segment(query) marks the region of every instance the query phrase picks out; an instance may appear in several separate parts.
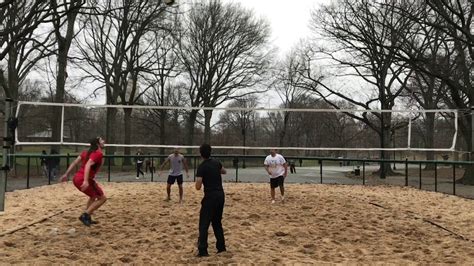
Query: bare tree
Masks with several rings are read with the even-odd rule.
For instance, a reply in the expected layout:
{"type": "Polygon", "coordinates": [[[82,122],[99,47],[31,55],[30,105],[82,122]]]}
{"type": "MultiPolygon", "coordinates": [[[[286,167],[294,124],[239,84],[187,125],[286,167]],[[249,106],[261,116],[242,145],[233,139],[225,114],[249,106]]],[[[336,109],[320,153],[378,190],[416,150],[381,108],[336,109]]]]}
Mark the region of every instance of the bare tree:
{"type": "MultiPolygon", "coordinates": [[[[267,22],[261,19],[257,19],[251,11],[243,9],[240,5],[233,3],[223,3],[217,0],[212,0],[208,2],[193,4],[183,23],[185,30],[181,33],[180,56],[183,63],[189,88],[190,104],[195,107],[215,107],[228,100],[257,92],[245,89],[253,87],[261,80],[268,62],[268,51],[265,47],[269,36],[269,27],[267,22]]],[[[194,126],[198,112],[195,110],[190,112],[188,123],[188,143],[192,144],[194,135],[194,126]]],[[[210,142],[210,123],[213,111],[208,110],[204,112],[205,118],[205,127],[204,142],[210,142]]]]}
{"type": "MultiPolygon", "coordinates": [[[[251,110],[242,110],[240,111],[227,111],[220,116],[219,122],[227,127],[233,128],[236,132],[240,132],[242,142],[242,146],[247,146],[247,137],[251,131],[255,131],[255,128],[252,128],[252,121],[256,121],[258,115],[255,111],[251,110]]],[[[258,99],[256,95],[248,95],[241,98],[238,98],[232,101],[227,107],[250,108],[256,108],[258,104],[258,99]]],[[[245,158],[244,158],[242,167],[245,168],[246,166],[245,158]]],[[[245,147],[242,151],[244,156],[246,155],[246,150],[245,147]]],[[[232,145],[236,145],[235,143],[232,145]]]]}
{"type": "MultiPolygon", "coordinates": [[[[84,2],[83,0],[70,0],[72,1],[63,0],[61,5],[58,5],[58,0],[51,0],[52,12],[53,18],[52,22],[54,27],[54,34],[56,38],[57,50],[56,52],[57,58],[56,92],[54,102],[61,103],[65,102],[65,88],[67,76],[67,67],[69,50],[75,34],[76,18],[78,13],[84,2]],[[64,21],[62,18],[62,14],[66,14],[64,21]]],[[[58,141],[61,135],[61,113],[58,109],[53,119],[52,134],[53,141],[58,141]]],[[[59,152],[60,147],[54,147],[59,152]]]]}
{"type": "MultiPolygon", "coordinates": [[[[170,22],[167,27],[169,30],[164,30],[157,28],[146,37],[147,41],[152,45],[152,49],[150,56],[153,62],[153,66],[147,69],[143,74],[143,84],[150,87],[145,96],[145,103],[156,106],[177,105],[182,105],[183,98],[180,94],[182,89],[172,85],[172,79],[176,78],[180,73],[179,64],[179,59],[177,55],[177,40],[173,38],[169,31],[174,29],[178,25],[175,20],[177,17],[176,15],[170,22]],[[175,95],[181,100],[177,102],[172,102],[175,95]]],[[[169,111],[163,109],[159,110],[146,110],[147,115],[153,122],[157,117],[159,120],[159,144],[163,145],[167,143],[166,123],[168,119],[168,114],[176,111],[169,111]]],[[[162,148],[159,153],[164,155],[164,149],[162,148]]]]}
{"type": "MultiPolygon", "coordinates": [[[[408,34],[412,24],[410,20],[398,14],[393,6],[389,8],[378,1],[371,1],[339,0],[335,4],[324,6],[312,14],[312,25],[316,33],[322,35],[337,45],[334,49],[322,49],[316,52],[316,49],[306,54],[306,67],[301,70],[301,74],[307,79],[300,85],[314,92],[325,100],[331,107],[340,108],[332,99],[343,100],[356,108],[371,109],[377,106],[383,110],[391,110],[395,104],[396,98],[402,93],[411,73],[405,64],[396,59],[396,44],[402,40],[399,36],[408,34]],[[344,67],[352,70],[356,76],[361,78],[368,84],[368,88],[374,93],[373,97],[364,100],[359,97],[354,97],[346,92],[324,85],[320,75],[314,74],[311,65],[315,57],[315,52],[324,54],[344,67]],[[393,44],[389,46],[384,44],[393,44]]],[[[377,113],[347,114],[366,124],[380,135],[380,148],[390,147],[389,138],[391,127],[392,114],[388,112],[377,113]],[[378,121],[372,119],[372,115],[376,116],[378,121]]],[[[380,177],[385,179],[386,171],[390,170],[390,164],[381,164],[380,177]]],[[[381,158],[386,159],[385,152],[381,150],[381,158]]]]}
{"type": "MultiPolygon", "coordinates": [[[[436,68],[444,68],[444,71],[450,72],[456,67],[453,59],[453,52],[449,47],[449,37],[443,32],[436,27],[416,23],[412,30],[417,33],[413,39],[412,37],[409,45],[421,55],[423,55],[425,61],[427,62],[426,67],[431,69],[436,68]]],[[[438,109],[442,105],[446,106],[443,101],[448,93],[446,83],[435,76],[431,75],[425,71],[420,70],[418,66],[412,68],[414,73],[407,87],[407,96],[423,109],[438,109]]],[[[434,142],[436,115],[435,113],[425,113],[422,117],[424,121],[422,131],[426,148],[434,148],[434,142]]],[[[434,152],[426,151],[426,160],[434,160],[434,152]]],[[[413,7],[417,7],[414,9],[426,8],[425,3],[413,3],[413,7]]],[[[427,163],[426,168],[431,170],[435,165],[427,163]]],[[[422,16],[417,18],[421,21],[425,19],[422,16]]],[[[438,16],[438,22],[441,22],[442,18],[438,16]]]]}
{"type": "Polygon", "coordinates": [[[12,47],[14,45],[29,35],[38,28],[38,26],[48,21],[52,13],[52,10],[48,1],[40,0],[26,1],[28,0],[7,0],[0,3],[0,61],[5,58],[12,47]]]}
{"type": "Polygon", "coordinates": [[[19,85],[31,71],[39,60],[51,54],[50,50],[54,42],[51,41],[51,33],[47,31],[42,33],[38,29],[39,25],[46,22],[50,19],[51,11],[49,4],[44,1],[7,1],[0,6],[0,14],[5,15],[0,17],[0,25],[4,25],[0,33],[0,85],[3,89],[5,96],[17,100],[18,98],[19,85]],[[26,21],[28,17],[33,21],[26,21]],[[6,65],[6,74],[4,67],[6,65]]]}
{"type": "MultiPolygon", "coordinates": [[[[299,104],[307,97],[308,91],[297,85],[303,83],[303,78],[299,73],[302,63],[299,59],[297,52],[293,50],[286,57],[283,62],[280,62],[278,69],[274,75],[275,79],[273,86],[279,97],[282,103],[281,108],[295,108],[299,104]]],[[[282,112],[282,125],[279,134],[279,146],[285,146],[284,141],[288,128],[288,124],[290,120],[291,112],[282,112]]]]}
{"type": "MultiPolygon", "coordinates": [[[[144,48],[140,45],[146,33],[150,32],[156,25],[165,9],[165,5],[160,1],[138,1],[126,0],[121,3],[110,0],[104,2],[94,0],[89,4],[95,8],[87,15],[81,18],[81,26],[83,33],[78,41],[78,46],[81,55],[77,60],[78,65],[87,73],[85,78],[96,81],[102,84],[97,90],[105,89],[107,104],[119,104],[130,105],[138,102],[143,92],[137,85],[140,72],[152,67],[151,61],[147,60],[148,54],[151,50],[149,44],[144,48]],[[82,65],[84,61],[88,66],[82,65]]],[[[114,132],[116,115],[118,110],[114,108],[107,108],[106,136],[111,144],[116,141],[114,132]]],[[[126,122],[125,127],[129,129],[130,125],[129,121],[132,109],[124,108],[126,122]]],[[[130,142],[130,132],[126,129],[125,142],[130,142]]],[[[114,152],[112,148],[107,152],[114,152]]]]}
{"type": "MultiPolygon", "coordinates": [[[[187,112],[183,110],[168,110],[146,109],[137,117],[142,128],[144,128],[153,139],[156,139],[156,135],[152,134],[150,135],[149,132],[155,132],[159,131],[159,144],[174,144],[179,145],[185,142],[185,138],[183,133],[185,130],[184,124],[185,124],[184,118],[187,112]]],[[[179,106],[187,102],[187,92],[183,84],[175,84],[177,85],[167,84],[164,89],[164,94],[158,87],[154,87],[145,94],[144,104],[154,106],[179,106]]],[[[161,149],[159,154],[163,154],[164,149],[161,149]]]]}
{"type": "MultiPolygon", "coordinates": [[[[445,102],[451,108],[458,109],[465,114],[460,116],[460,130],[467,145],[466,149],[471,155],[471,161],[473,161],[474,143],[473,123],[474,109],[473,67],[474,57],[474,38],[472,34],[474,9],[474,2],[467,0],[435,0],[433,1],[424,1],[420,4],[407,7],[398,7],[397,12],[408,18],[421,29],[430,29],[437,34],[446,36],[442,48],[437,51],[437,58],[446,58],[441,62],[434,65],[430,57],[426,57],[424,50],[420,48],[419,42],[408,41],[404,45],[400,45],[398,55],[400,59],[410,64],[410,67],[439,80],[447,86],[449,93],[449,97],[445,97],[445,102]]],[[[461,182],[468,184],[474,184],[474,166],[468,166],[461,182]]],[[[426,38],[423,43],[426,47],[429,43],[430,39],[426,38]]],[[[403,35],[399,37],[406,39],[403,35]]]]}

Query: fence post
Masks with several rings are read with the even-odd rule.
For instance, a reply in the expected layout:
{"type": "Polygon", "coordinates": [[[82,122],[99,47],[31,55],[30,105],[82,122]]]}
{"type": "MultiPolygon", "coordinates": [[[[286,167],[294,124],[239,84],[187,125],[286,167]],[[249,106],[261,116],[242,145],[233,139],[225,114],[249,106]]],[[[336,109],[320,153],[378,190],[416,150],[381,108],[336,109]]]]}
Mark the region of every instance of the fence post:
{"type": "Polygon", "coordinates": [[[408,186],[408,158],[406,158],[405,161],[405,186],[408,186]]]}
{"type": "Polygon", "coordinates": [[[363,181],[363,185],[365,185],[365,161],[363,161],[363,175],[362,173],[363,181]]]}
{"type": "MultiPolygon", "coordinates": [[[[236,174],[236,179],[235,181],[237,184],[238,180],[238,171],[239,167],[238,160],[236,164],[235,162],[236,174]]],[[[245,161],[245,158],[244,159],[245,161]]]]}
{"type": "MultiPolygon", "coordinates": [[[[48,185],[52,184],[51,183],[51,167],[48,166],[48,185]]],[[[51,157],[49,157],[49,160],[51,160],[51,157]]]]}
{"type": "Polygon", "coordinates": [[[456,184],[455,186],[456,182],[456,165],[457,164],[453,163],[453,195],[456,195],[456,184]]]}
{"type": "Polygon", "coordinates": [[[66,162],[66,171],[69,167],[70,163],[70,155],[71,154],[67,153],[66,162]]]}
{"type": "Polygon", "coordinates": [[[31,188],[30,187],[30,161],[31,157],[29,156],[28,155],[27,162],[27,189],[31,188]]]}
{"type": "Polygon", "coordinates": [[[435,173],[435,192],[437,192],[437,162],[434,163],[435,173]]]}
{"type": "Polygon", "coordinates": [[[194,157],[194,161],[193,165],[194,171],[193,169],[194,173],[193,177],[194,183],[196,180],[196,160],[197,162],[196,157],[194,157]]]}
{"type": "Polygon", "coordinates": [[[111,180],[111,158],[109,154],[108,159],[108,182],[112,181],[111,180]]]}
{"type": "Polygon", "coordinates": [[[419,166],[419,189],[423,188],[422,187],[422,164],[420,161],[419,166]]]}
{"type": "MultiPolygon", "coordinates": [[[[149,169],[151,173],[151,182],[154,182],[154,175],[153,171],[154,167],[154,158],[152,155],[151,158],[150,169],[149,169]]],[[[150,161],[150,158],[149,159],[150,161]]]]}
{"type": "Polygon", "coordinates": [[[323,184],[323,165],[322,160],[318,160],[318,161],[320,165],[320,183],[323,184]]]}

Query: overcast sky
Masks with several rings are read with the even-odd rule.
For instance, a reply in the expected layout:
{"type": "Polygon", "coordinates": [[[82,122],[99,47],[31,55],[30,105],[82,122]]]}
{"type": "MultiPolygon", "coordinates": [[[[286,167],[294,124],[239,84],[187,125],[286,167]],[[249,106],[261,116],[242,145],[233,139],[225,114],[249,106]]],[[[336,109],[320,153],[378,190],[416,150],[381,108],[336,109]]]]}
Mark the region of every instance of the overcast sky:
{"type": "Polygon", "coordinates": [[[309,28],[310,12],[322,4],[327,4],[331,2],[331,0],[256,0],[224,0],[227,1],[240,2],[243,6],[254,10],[257,16],[265,17],[270,23],[272,30],[272,43],[278,48],[281,56],[299,41],[302,38],[308,37],[311,33],[309,28]]]}

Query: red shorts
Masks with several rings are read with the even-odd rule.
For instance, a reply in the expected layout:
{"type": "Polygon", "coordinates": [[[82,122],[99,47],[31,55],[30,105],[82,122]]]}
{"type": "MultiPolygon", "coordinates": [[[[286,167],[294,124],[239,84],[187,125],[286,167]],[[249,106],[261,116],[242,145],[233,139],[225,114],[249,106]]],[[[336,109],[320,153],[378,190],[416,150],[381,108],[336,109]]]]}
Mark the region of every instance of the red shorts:
{"type": "Polygon", "coordinates": [[[93,179],[89,181],[89,185],[85,191],[81,191],[81,185],[83,184],[84,178],[83,176],[74,176],[73,181],[74,185],[82,192],[91,198],[98,198],[104,196],[104,193],[102,189],[94,179],[93,179]]]}

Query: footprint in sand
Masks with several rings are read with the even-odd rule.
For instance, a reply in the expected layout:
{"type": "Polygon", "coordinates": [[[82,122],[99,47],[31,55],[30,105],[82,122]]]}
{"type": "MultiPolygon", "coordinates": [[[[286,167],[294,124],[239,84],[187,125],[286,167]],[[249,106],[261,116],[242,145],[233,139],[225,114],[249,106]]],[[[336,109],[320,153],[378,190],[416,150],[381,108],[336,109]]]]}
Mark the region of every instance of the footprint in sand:
{"type": "Polygon", "coordinates": [[[261,217],[257,214],[250,214],[248,217],[248,219],[258,219],[261,217]]]}
{"type": "Polygon", "coordinates": [[[16,244],[14,242],[4,241],[4,245],[7,247],[16,247],[16,244]]]}
{"type": "Polygon", "coordinates": [[[309,249],[299,249],[298,252],[305,254],[314,254],[315,252],[313,250],[309,249]]]}
{"type": "Polygon", "coordinates": [[[120,261],[124,263],[131,263],[132,261],[132,259],[127,257],[123,257],[119,258],[120,261]]]}
{"type": "Polygon", "coordinates": [[[289,234],[285,232],[279,231],[278,231],[274,233],[276,234],[274,235],[282,237],[283,236],[288,236],[289,234]]]}

